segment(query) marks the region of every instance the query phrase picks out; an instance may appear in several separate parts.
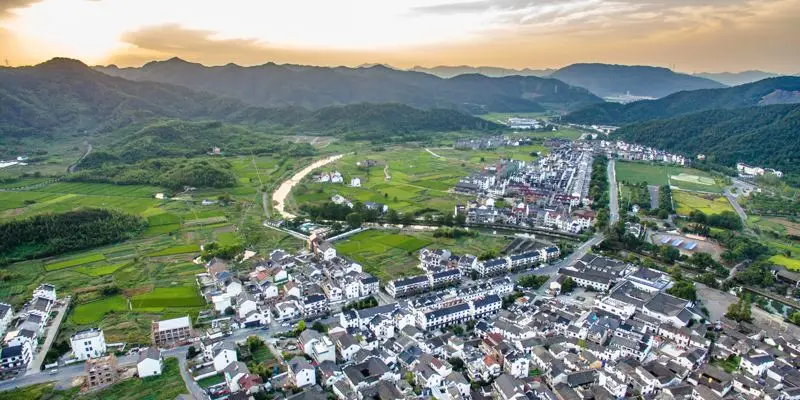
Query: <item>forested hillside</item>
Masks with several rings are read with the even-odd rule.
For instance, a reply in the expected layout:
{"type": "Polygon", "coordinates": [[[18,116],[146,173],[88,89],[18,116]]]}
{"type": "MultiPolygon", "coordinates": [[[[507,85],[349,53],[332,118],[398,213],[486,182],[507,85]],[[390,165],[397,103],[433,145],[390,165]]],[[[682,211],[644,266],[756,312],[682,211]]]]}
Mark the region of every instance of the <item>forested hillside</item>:
{"type": "Polygon", "coordinates": [[[565,120],[577,123],[619,125],[658,119],[665,119],[707,110],[720,109],[732,109],[774,104],[787,104],[800,103],[800,77],[787,77],[767,79],[749,84],[723,89],[707,89],[681,92],[656,100],[640,101],[624,105],[616,103],[608,103],[590,106],[584,109],[568,114],[565,120]]]}
{"type": "Polygon", "coordinates": [[[363,68],[338,67],[334,68],[307,66],[266,64],[249,68],[231,64],[218,67],[209,67],[176,59],[162,62],[151,62],[140,68],[96,67],[100,72],[135,80],[161,82],[180,85],[238,99],[255,106],[266,107],[298,106],[313,109],[329,106],[359,103],[399,103],[418,108],[451,108],[475,114],[489,112],[530,112],[543,111],[545,107],[567,110],[603,101],[583,88],[570,86],[558,80],[531,76],[515,76],[492,78],[477,74],[463,75],[447,79],[424,73],[391,69],[381,65],[363,68]]]}
{"type": "Polygon", "coordinates": [[[85,249],[116,242],[132,237],[143,230],[147,224],[142,218],[115,211],[102,209],[86,209],[57,214],[46,214],[34,216],[26,219],[13,220],[0,224],[0,265],[17,260],[57,255],[67,252],[85,249]]]}
{"type": "Polygon", "coordinates": [[[715,81],[699,77],[678,73],[665,68],[646,66],[638,66],[599,64],[573,64],[555,71],[550,76],[572,85],[585,88],[597,95],[602,97],[629,93],[633,95],[660,98],[679,91],[716,88],[722,88],[726,86],[715,81]]]}
{"type": "Polygon", "coordinates": [[[708,161],[734,167],[736,162],[742,162],[779,169],[786,173],[800,174],[800,105],[772,105],[733,110],[713,110],[700,112],[677,118],[639,123],[622,127],[614,133],[612,137],[690,155],[703,154],[707,155],[708,161]]]}

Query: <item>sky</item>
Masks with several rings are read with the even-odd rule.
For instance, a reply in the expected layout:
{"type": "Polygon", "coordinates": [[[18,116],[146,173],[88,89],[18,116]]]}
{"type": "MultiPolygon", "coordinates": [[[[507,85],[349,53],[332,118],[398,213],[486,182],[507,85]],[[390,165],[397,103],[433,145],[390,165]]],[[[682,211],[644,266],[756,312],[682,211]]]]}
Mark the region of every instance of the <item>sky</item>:
{"type": "Polygon", "coordinates": [[[151,60],[164,60],[174,56],[208,65],[256,65],[268,62],[333,66],[383,63],[398,67],[449,65],[496,66],[510,68],[556,68],[578,62],[595,62],[663,66],[686,72],[734,72],[753,69],[792,74],[800,72],[800,0],[223,0],[0,0],[0,61],[13,65],[35,64],[54,57],[71,57],[92,65],[139,66],[151,60]]]}

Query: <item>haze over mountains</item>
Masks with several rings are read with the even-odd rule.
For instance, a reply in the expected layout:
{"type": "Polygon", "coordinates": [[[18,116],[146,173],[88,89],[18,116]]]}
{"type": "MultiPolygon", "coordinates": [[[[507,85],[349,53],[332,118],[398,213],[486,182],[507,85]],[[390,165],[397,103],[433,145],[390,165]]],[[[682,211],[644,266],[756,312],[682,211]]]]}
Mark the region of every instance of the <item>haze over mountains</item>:
{"type": "Polygon", "coordinates": [[[650,120],[670,118],[706,110],[719,109],[732,109],[775,104],[787,104],[800,103],[800,77],[777,77],[734,87],[718,89],[709,89],[679,92],[656,100],[645,100],[623,105],[616,103],[606,103],[593,105],[581,110],[569,114],[566,118],[569,122],[615,125],[619,125],[650,120]]]}
{"type": "Polygon", "coordinates": [[[725,72],[717,73],[695,73],[693,76],[709,79],[722,83],[729,86],[735,86],[750,83],[769,78],[781,76],[783,75],[757,70],[752,70],[750,71],[744,71],[736,73],[725,72]]]}
{"type": "Polygon", "coordinates": [[[535,112],[547,109],[572,110],[603,101],[585,89],[568,85],[558,80],[531,76],[512,76],[500,78],[490,78],[479,74],[462,75],[449,79],[418,72],[394,70],[379,64],[368,68],[326,67],[269,64],[247,67],[230,64],[212,68],[174,58],[166,61],[151,62],[139,68],[96,67],[98,71],[132,80],[161,82],[183,86],[241,100],[249,104],[262,107],[297,106],[313,109],[334,105],[361,103],[401,103],[418,108],[450,108],[475,114],[489,112],[535,112]]]}

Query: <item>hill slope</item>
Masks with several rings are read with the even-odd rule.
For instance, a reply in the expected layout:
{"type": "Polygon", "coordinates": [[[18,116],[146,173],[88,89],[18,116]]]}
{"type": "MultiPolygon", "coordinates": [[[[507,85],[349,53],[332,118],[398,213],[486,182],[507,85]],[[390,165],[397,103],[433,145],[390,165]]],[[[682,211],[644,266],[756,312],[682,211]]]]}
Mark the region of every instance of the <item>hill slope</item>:
{"type": "Polygon", "coordinates": [[[550,77],[563,81],[571,85],[583,87],[595,94],[602,97],[624,94],[629,92],[631,95],[658,98],[680,91],[724,87],[721,83],[698,77],[677,73],[665,68],[645,66],[635,66],[600,64],[573,64],[553,72],[550,77]]]}
{"type": "MultiPolygon", "coordinates": [[[[449,109],[436,109],[425,111],[398,104],[362,104],[311,111],[299,107],[267,109],[249,106],[240,101],[193,90],[180,86],[159,83],[131,81],[97,72],[77,61],[65,59],[56,59],[33,67],[13,68],[0,68],[0,139],[12,137],[54,137],[79,134],[89,136],[100,133],[126,134],[123,128],[133,126],[138,130],[152,120],[163,118],[186,120],[213,120],[262,128],[273,128],[291,133],[309,130],[321,134],[338,134],[349,130],[378,134],[405,134],[410,132],[497,129],[498,125],[449,109]]],[[[229,135],[252,149],[257,143],[240,139],[253,132],[245,128],[213,125],[217,142],[229,135]]],[[[197,128],[197,135],[210,130],[197,128]]]]}
{"type": "Polygon", "coordinates": [[[594,105],[567,115],[566,120],[572,122],[617,125],[659,119],[664,119],[694,113],[700,111],[716,109],[732,109],[774,104],[789,104],[800,103],[800,77],[791,77],[787,76],[767,79],[749,84],[721,89],[709,89],[681,92],[670,95],[661,99],[640,101],[624,105],[612,103],[594,105]]]}
{"type": "Polygon", "coordinates": [[[238,99],[255,106],[265,107],[298,106],[315,109],[327,106],[360,103],[400,103],[419,108],[452,108],[471,113],[541,111],[546,107],[561,109],[573,109],[603,101],[584,89],[570,86],[558,80],[519,76],[499,78],[491,78],[479,75],[463,75],[450,79],[443,79],[429,74],[391,69],[381,65],[366,68],[324,67],[266,64],[249,68],[232,64],[216,67],[208,67],[174,58],[163,62],[151,62],[140,68],[95,67],[99,71],[133,80],[161,82],[180,85],[238,99]]]}
{"type": "Polygon", "coordinates": [[[775,168],[787,173],[800,174],[800,104],[792,105],[773,105],[732,110],[710,110],[671,119],[646,122],[626,126],[619,129],[612,135],[616,138],[690,155],[705,154],[710,161],[733,167],[737,161],[761,166],[775,168]]]}

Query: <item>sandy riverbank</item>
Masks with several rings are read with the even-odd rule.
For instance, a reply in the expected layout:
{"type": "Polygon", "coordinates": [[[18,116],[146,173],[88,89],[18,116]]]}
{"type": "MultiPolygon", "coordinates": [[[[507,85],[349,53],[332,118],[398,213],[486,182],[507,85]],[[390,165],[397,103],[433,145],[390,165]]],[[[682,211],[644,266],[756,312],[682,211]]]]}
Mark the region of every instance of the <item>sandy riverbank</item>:
{"type": "Polygon", "coordinates": [[[272,199],[276,210],[280,213],[283,218],[292,219],[297,216],[285,211],[285,201],[294,186],[300,182],[303,178],[314,170],[337,160],[343,157],[343,153],[339,155],[333,156],[315,162],[305,168],[297,173],[288,180],[284,181],[272,195],[272,199]]]}

